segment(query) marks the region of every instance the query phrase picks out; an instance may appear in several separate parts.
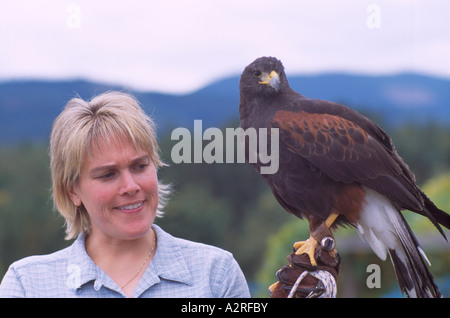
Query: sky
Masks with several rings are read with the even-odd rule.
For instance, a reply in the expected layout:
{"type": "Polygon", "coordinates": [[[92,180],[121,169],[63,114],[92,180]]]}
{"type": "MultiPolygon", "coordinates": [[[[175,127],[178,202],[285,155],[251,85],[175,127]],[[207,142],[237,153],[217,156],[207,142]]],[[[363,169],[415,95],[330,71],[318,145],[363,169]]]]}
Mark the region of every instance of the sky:
{"type": "Polygon", "coordinates": [[[389,74],[401,72],[413,72],[450,78],[450,0],[310,0],[223,0],[128,0],[124,1],[84,0],[1,0],[0,5],[0,81],[31,79],[57,80],[64,79],[83,79],[121,85],[137,90],[176,93],[191,92],[225,77],[239,75],[248,63],[261,56],[275,56],[283,62],[287,74],[303,75],[331,72],[340,72],[362,74],[389,74]]]}

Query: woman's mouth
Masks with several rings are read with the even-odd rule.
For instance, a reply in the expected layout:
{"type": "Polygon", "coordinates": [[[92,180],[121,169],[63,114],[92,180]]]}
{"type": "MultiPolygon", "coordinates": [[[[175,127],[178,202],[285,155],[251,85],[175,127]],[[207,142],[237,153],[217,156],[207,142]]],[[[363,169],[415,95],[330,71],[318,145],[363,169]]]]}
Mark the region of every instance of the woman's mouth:
{"type": "Polygon", "coordinates": [[[136,210],[137,210],[143,206],[144,202],[145,201],[140,201],[140,202],[123,205],[115,208],[117,209],[124,212],[133,212],[136,210]]]}

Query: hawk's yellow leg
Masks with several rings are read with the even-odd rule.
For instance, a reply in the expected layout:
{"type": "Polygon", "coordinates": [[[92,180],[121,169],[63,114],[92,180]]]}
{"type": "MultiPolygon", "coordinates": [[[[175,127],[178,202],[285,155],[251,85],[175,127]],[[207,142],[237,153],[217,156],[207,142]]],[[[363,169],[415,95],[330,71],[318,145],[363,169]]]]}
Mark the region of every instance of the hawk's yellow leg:
{"type": "MultiPolygon", "coordinates": [[[[319,244],[315,238],[311,235],[310,236],[306,241],[301,241],[294,243],[294,249],[296,250],[295,255],[307,254],[309,257],[312,266],[317,266],[317,263],[315,259],[315,251],[319,244]]],[[[339,214],[335,213],[331,213],[324,222],[323,224],[328,231],[330,227],[331,227],[338,216],[339,214]]]]}

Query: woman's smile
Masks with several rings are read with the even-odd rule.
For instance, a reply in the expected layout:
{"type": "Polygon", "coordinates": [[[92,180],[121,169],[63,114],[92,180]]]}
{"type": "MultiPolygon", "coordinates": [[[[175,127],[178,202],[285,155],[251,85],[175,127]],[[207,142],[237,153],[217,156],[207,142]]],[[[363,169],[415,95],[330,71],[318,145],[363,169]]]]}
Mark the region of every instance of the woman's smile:
{"type": "Polygon", "coordinates": [[[145,200],[144,201],[140,201],[136,203],[131,203],[119,206],[114,209],[116,209],[122,212],[131,213],[137,212],[141,211],[144,204],[145,200]]]}

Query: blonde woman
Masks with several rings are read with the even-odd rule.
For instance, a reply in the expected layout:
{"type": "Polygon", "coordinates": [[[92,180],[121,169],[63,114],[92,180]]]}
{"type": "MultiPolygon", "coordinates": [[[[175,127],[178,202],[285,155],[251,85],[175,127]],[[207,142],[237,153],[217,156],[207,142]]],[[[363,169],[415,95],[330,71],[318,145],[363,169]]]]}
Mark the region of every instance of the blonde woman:
{"type": "Polygon", "coordinates": [[[161,165],[153,122],[144,112],[135,98],[127,94],[116,92],[109,92],[98,96],[87,102],[79,98],[72,99],[54,122],[50,143],[51,169],[55,207],[65,219],[67,239],[75,239],[74,243],[67,248],[48,255],[28,257],[11,264],[0,286],[0,297],[249,297],[249,291],[243,273],[230,253],[218,248],[173,237],[154,224],[155,217],[162,215],[162,208],[169,191],[167,187],[158,182],[157,171],[161,165]]]}

